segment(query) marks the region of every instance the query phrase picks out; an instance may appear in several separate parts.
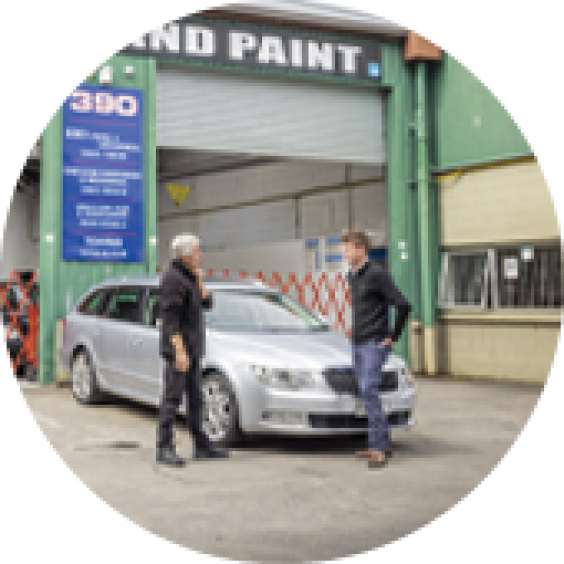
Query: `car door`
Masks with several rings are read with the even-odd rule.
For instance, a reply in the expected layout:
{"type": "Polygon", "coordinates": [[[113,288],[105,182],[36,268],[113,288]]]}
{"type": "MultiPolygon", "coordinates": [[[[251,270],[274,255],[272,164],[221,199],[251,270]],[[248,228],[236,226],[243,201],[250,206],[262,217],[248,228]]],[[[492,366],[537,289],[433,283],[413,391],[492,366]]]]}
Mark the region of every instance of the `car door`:
{"type": "Polygon", "coordinates": [[[100,321],[101,339],[100,353],[98,361],[112,390],[127,396],[138,397],[133,369],[135,352],[131,348],[132,335],[141,322],[141,310],[143,294],[143,289],[139,287],[124,286],[115,288],[110,294],[100,321]]]}
{"type": "Polygon", "coordinates": [[[102,347],[102,333],[101,326],[102,314],[105,308],[110,291],[108,288],[101,288],[88,295],[79,305],[74,315],[70,315],[67,319],[67,327],[66,332],[74,337],[64,344],[66,357],[68,361],[74,348],[78,343],[86,345],[90,353],[93,355],[98,373],[98,377],[105,383],[105,373],[102,366],[98,363],[102,347]]]}
{"type": "Polygon", "coordinates": [[[159,318],[159,308],[160,296],[157,288],[149,288],[145,293],[142,309],[142,318],[140,323],[132,327],[129,337],[128,346],[131,353],[129,365],[131,369],[136,388],[142,396],[145,401],[155,404],[159,402],[161,386],[161,360],[159,350],[160,333],[158,324],[159,318]]]}

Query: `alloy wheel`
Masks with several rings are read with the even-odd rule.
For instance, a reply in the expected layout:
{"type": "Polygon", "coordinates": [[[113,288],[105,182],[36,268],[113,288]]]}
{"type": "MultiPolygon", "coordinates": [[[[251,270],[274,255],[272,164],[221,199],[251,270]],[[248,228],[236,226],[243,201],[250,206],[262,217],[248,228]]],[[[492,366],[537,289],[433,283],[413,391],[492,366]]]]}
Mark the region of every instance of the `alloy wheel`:
{"type": "Polygon", "coordinates": [[[76,397],[81,400],[88,400],[91,394],[91,366],[84,354],[80,354],[75,360],[73,364],[72,374],[73,390],[76,397]]]}
{"type": "Polygon", "coordinates": [[[228,392],[222,389],[222,386],[216,380],[210,379],[204,385],[203,393],[204,399],[204,419],[203,424],[205,432],[212,441],[219,441],[225,438],[228,434],[232,424],[231,409],[231,401],[228,392]]]}

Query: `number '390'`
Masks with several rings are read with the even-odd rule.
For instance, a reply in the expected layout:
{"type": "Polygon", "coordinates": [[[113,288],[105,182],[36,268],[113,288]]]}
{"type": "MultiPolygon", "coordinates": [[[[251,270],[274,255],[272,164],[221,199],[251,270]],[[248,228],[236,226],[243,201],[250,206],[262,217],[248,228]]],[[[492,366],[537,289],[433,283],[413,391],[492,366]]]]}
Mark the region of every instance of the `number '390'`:
{"type": "Polygon", "coordinates": [[[109,92],[99,92],[95,93],[81,90],[77,90],[71,96],[70,104],[71,110],[75,112],[86,113],[92,112],[106,115],[115,114],[125,117],[132,117],[137,115],[138,111],[138,106],[137,99],[131,95],[114,95],[109,92]]]}

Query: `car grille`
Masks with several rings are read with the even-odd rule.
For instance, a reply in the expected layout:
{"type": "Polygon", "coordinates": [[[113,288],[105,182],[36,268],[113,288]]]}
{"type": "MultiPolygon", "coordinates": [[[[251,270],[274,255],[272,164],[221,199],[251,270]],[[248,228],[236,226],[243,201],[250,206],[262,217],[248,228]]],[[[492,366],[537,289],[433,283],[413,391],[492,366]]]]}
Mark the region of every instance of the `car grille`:
{"type": "MultiPolygon", "coordinates": [[[[356,417],[352,415],[318,414],[310,414],[308,416],[310,427],[314,429],[367,429],[368,422],[366,417],[356,417]]],[[[407,425],[409,421],[411,413],[410,411],[401,411],[388,414],[388,424],[394,427],[407,425]]]]}
{"type": "MultiPolygon", "coordinates": [[[[355,374],[353,368],[348,367],[342,368],[326,368],[323,373],[326,382],[331,389],[337,393],[358,396],[360,395],[355,374]]],[[[382,378],[379,387],[379,392],[388,392],[397,390],[398,386],[398,375],[396,371],[383,371],[382,378]]]]}
{"type": "Polygon", "coordinates": [[[309,420],[310,426],[315,429],[366,429],[368,424],[366,418],[360,418],[350,415],[336,415],[314,414],[309,414],[309,420]]]}

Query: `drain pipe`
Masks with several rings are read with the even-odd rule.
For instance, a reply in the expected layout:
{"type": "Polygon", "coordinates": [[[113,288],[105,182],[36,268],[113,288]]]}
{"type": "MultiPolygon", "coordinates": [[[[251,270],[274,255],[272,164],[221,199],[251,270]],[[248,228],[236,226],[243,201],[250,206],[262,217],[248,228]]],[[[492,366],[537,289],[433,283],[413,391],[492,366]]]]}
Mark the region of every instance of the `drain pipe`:
{"type": "Polygon", "coordinates": [[[416,113],[415,120],[416,142],[416,166],[418,201],[418,220],[420,251],[421,283],[421,312],[423,336],[424,368],[425,374],[437,374],[437,361],[435,319],[436,315],[434,295],[434,286],[432,262],[432,243],[430,217],[429,158],[427,112],[427,64],[423,61],[416,61],[416,68],[415,86],[416,94],[416,113]]]}

